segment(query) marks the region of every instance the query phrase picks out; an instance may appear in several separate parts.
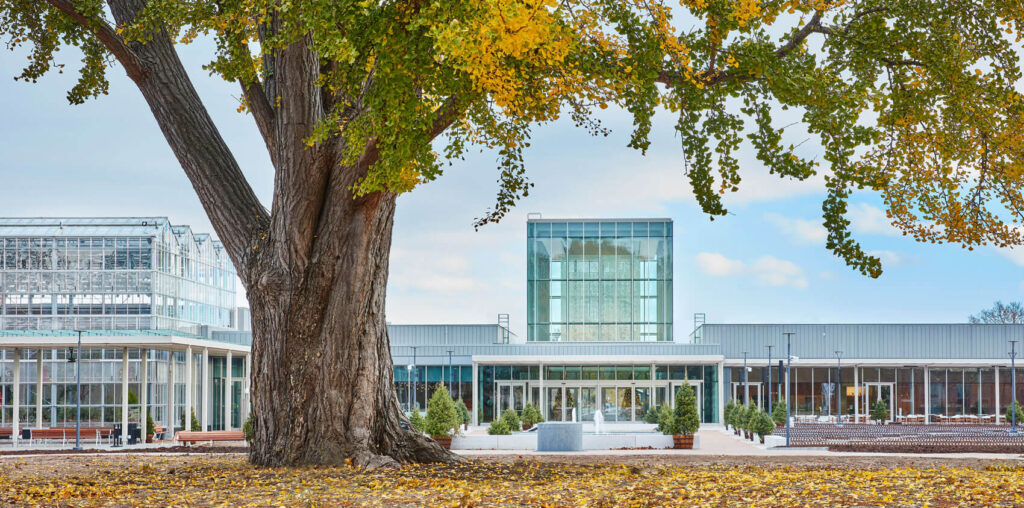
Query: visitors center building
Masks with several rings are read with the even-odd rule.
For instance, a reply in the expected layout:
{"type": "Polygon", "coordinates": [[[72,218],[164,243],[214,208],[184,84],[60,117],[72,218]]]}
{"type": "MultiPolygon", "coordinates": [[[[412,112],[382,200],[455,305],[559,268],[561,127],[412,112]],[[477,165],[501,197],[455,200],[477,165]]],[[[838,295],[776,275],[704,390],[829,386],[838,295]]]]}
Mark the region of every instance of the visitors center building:
{"type": "MultiPolygon", "coordinates": [[[[511,330],[505,313],[486,324],[388,324],[396,390],[403,406],[423,409],[431,394],[442,385],[469,406],[475,424],[487,424],[505,409],[536,405],[547,420],[592,420],[598,410],[608,425],[642,424],[644,414],[655,405],[672,404],[674,392],[685,384],[694,388],[702,422],[721,422],[725,402],[732,400],[767,407],[789,394],[796,419],[865,421],[871,405],[884,400],[894,422],[999,422],[1014,393],[1024,396],[1011,373],[1010,341],[1024,338],[1024,325],[918,324],[716,324],[696,315],[692,327],[673,324],[673,222],[669,219],[530,219],[526,225],[526,330],[511,330]]],[[[21,428],[75,426],[76,376],[81,371],[82,425],[95,427],[144,422],[147,415],[167,429],[182,429],[194,412],[203,429],[239,429],[248,413],[251,333],[245,308],[235,308],[236,276],[223,248],[215,239],[161,218],[0,218],[0,435],[18,436],[21,428]]]]}

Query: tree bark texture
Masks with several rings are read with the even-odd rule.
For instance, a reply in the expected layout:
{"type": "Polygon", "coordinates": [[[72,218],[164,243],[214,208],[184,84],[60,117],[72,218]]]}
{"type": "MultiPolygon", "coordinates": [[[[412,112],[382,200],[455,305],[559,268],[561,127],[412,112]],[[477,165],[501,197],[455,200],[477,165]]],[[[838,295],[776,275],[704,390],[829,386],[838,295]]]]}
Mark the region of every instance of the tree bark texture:
{"type": "Polygon", "coordinates": [[[333,240],[342,248],[313,257],[305,274],[286,287],[259,287],[249,295],[253,318],[253,412],[256,438],[250,450],[250,458],[255,465],[316,464],[338,464],[350,457],[356,465],[374,467],[401,462],[451,461],[453,456],[421,433],[402,430],[400,421],[403,417],[394,388],[392,364],[384,314],[389,254],[396,196],[388,194],[376,194],[354,200],[329,222],[339,226],[333,240]]]}
{"type": "MultiPolygon", "coordinates": [[[[315,88],[317,58],[303,44],[296,44],[273,57],[276,79],[265,87],[276,92],[278,107],[261,111],[261,129],[275,165],[274,201],[270,212],[259,202],[206,110],[177,55],[172,39],[165,33],[157,33],[145,44],[125,43],[131,61],[121,59],[146,100],[160,128],[193,185],[249,296],[253,323],[252,404],[255,437],[249,459],[257,465],[344,464],[348,458],[357,466],[376,467],[409,462],[455,461],[456,457],[420,432],[401,428],[405,417],[397,400],[384,312],[389,256],[396,195],[378,192],[354,199],[351,185],[369,170],[376,156],[376,143],[368,143],[364,157],[353,166],[341,166],[337,140],[311,147],[304,142],[324,111],[324,96],[315,88]]],[[[145,0],[110,0],[111,11],[118,24],[129,23],[145,4],[145,0]]]]}

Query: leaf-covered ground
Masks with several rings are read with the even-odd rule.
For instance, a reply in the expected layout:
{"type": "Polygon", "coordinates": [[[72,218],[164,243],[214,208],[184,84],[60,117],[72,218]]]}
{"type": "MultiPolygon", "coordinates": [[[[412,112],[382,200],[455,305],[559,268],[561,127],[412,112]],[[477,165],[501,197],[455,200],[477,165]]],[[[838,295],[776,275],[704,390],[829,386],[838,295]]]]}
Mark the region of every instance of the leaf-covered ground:
{"type": "Polygon", "coordinates": [[[526,461],[508,462],[469,462],[454,466],[410,466],[398,471],[361,471],[350,468],[300,468],[256,469],[238,455],[202,456],[63,457],[16,459],[0,462],[0,505],[97,505],[336,506],[735,506],[746,505],[769,506],[1019,506],[1024,504],[1024,469],[1019,466],[855,468],[843,467],[706,466],[623,464],[583,464],[526,461]]]}

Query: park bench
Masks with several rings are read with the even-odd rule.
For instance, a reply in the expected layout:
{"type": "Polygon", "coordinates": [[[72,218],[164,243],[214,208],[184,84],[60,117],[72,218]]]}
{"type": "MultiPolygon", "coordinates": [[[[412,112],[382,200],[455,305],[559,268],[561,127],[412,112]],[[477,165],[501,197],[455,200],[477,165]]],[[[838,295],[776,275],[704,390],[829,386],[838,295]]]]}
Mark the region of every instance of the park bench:
{"type": "Polygon", "coordinates": [[[11,438],[13,433],[13,429],[10,427],[3,427],[5,428],[0,428],[0,438],[4,438],[9,439],[11,438]]]}
{"type": "Polygon", "coordinates": [[[28,432],[29,446],[33,445],[36,441],[51,440],[60,440],[62,445],[66,443],[68,437],[73,439],[75,435],[75,428],[56,427],[54,428],[40,428],[26,429],[28,432]]]}
{"type": "Polygon", "coordinates": [[[177,441],[188,444],[203,442],[213,442],[236,441],[244,441],[244,432],[240,431],[179,431],[176,437],[177,441]]]}
{"type": "Polygon", "coordinates": [[[101,440],[112,440],[113,428],[111,427],[82,427],[82,437],[85,438],[91,436],[95,438],[96,444],[100,444],[101,440]]]}

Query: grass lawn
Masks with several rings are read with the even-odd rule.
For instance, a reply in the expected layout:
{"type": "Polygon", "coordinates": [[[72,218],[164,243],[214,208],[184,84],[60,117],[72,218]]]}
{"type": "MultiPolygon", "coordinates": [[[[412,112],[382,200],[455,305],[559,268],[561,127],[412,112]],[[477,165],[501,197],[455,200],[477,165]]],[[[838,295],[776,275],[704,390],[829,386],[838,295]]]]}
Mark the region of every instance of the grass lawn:
{"type": "Polygon", "coordinates": [[[530,460],[476,460],[453,466],[416,465],[397,470],[363,471],[345,467],[256,469],[240,455],[192,455],[188,456],[96,456],[9,458],[0,462],[0,505],[92,505],[351,506],[733,506],[749,505],[766,506],[986,506],[1023,504],[1024,467],[987,462],[947,465],[928,463],[904,465],[865,460],[829,466],[821,464],[765,464],[740,465],[736,459],[720,465],[709,459],[697,465],[666,461],[648,461],[641,457],[608,462],[573,463],[573,458],[530,460]]]}

